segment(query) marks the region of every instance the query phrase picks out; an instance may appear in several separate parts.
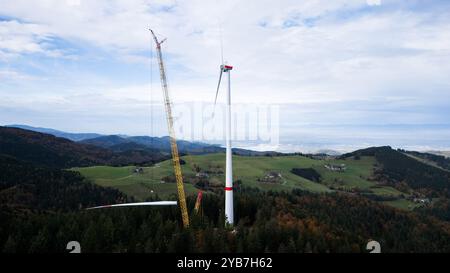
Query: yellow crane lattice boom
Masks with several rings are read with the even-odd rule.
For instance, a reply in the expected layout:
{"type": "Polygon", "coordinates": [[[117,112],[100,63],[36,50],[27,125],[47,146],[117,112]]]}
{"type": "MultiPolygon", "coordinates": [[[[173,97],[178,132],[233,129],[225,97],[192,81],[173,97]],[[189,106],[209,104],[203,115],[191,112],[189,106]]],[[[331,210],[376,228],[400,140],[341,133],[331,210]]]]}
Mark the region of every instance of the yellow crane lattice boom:
{"type": "Polygon", "coordinates": [[[155,42],[157,51],[160,73],[161,82],[163,93],[168,128],[171,148],[173,164],[177,187],[179,203],[182,217],[183,225],[185,228],[189,227],[189,217],[187,209],[184,187],[179,155],[175,136],[175,132],[173,126],[172,109],[170,101],[169,96],[167,81],[161,50],[161,44],[166,40],[159,41],[153,31],[150,29],[155,42]]]}

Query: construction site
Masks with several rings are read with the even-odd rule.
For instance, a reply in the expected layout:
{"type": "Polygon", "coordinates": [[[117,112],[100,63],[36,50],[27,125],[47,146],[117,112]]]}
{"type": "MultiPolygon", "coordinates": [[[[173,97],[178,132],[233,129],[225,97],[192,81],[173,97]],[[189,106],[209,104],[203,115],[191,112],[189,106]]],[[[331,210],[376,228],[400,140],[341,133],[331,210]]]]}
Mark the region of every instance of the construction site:
{"type": "MultiPolygon", "coordinates": [[[[450,3],[443,1],[226,1],[81,1],[0,1],[0,253],[12,261],[16,253],[58,255],[33,255],[48,266],[64,260],[63,270],[81,265],[78,259],[89,258],[123,272],[142,259],[144,268],[184,271],[252,271],[291,270],[310,262],[317,270],[323,265],[354,267],[354,261],[396,253],[450,253],[450,136],[448,95],[450,3]],[[360,255],[337,256],[340,262],[326,262],[335,252],[360,255]]],[[[402,262],[402,267],[423,259],[402,262]]],[[[22,260],[12,265],[31,264],[22,260]]],[[[384,267],[385,263],[364,262],[384,267]]]]}

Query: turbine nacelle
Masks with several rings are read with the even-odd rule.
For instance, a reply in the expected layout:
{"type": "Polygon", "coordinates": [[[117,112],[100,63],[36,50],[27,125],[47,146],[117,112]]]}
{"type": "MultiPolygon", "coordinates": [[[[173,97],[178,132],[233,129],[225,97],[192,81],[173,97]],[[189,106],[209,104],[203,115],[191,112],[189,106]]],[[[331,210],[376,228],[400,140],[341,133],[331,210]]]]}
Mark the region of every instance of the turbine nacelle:
{"type": "Polygon", "coordinates": [[[216,102],[217,104],[217,99],[221,83],[223,73],[225,73],[231,71],[233,68],[234,67],[229,65],[223,64],[220,67],[220,71],[218,83],[216,91],[215,99],[214,104],[213,118],[214,117],[216,102]]]}
{"type": "Polygon", "coordinates": [[[220,67],[220,68],[222,71],[223,72],[227,72],[233,69],[233,66],[222,64],[220,67]]]}

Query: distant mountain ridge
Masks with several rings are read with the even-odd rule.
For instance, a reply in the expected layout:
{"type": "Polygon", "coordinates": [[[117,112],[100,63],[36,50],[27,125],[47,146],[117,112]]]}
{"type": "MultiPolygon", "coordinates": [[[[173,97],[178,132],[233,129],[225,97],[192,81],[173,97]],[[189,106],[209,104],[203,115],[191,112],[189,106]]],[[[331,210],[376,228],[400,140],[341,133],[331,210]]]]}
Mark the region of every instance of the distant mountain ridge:
{"type": "Polygon", "coordinates": [[[117,166],[135,164],[150,164],[169,158],[168,154],[164,154],[158,151],[148,150],[129,150],[121,152],[116,152],[110,149],[84,144],[48,134],[10,127],[0,127],[0,155],[5,155],[10,156],[22,161],[42,166],[54,168],[65,168],[98,165],[113,165],[117,166]]]}
{"type": "Polygon", "coordinates": [[[59,137],[65,138],[74,141],[81,141],[87,139],[94,138],[102,136],[101,134],[93,133],[70,133],[53,129],[48,128],[36,127],[26,125],[22,125],[15,124],[11,125],[6,125],[5,127],[19,128],[22,129],[32,131],[49,134],[59,137]]]}
{"type": "MultiPolygon", "coordinates": [[[[17,124],[12,125],[7,125],[4,127],[16,128],[53,135],[53,136],[65,138],[73,141],[109,149],[116,152],[122,152],[132,150],[140,150],[161,151],[167,154],[171,152],[169,136],[158,137],[144,136],[110,135],[106,135],[94,133],[71,133],[53,129],[17,124]]],[[[200,142],[195,141],[177,140],[178,149],[181,154],[201,154],[225,152],[225,149],[219,145],[200,142]]],[[[233,154],[247,156],[275,156],[280,155],[299,154],[297,153],[285,153],[273,151],[256,151],[243,148],[233,148],[233,154]]],[[[337,152],[332,150],[322,150],[318,153],[334,156],[341,155],[337,152]]]]}
{"type": "MultiPolygon", "coordinates": [[[[168,136],[161,137],[137,136],[124,137],[116,135],[111,135],[109,136],[103,136],[91,139],[80,141],[80,143],[98,146],[99,147],[108,148],[116,151],[120,151],[127,148],[142,149],[153,149],[168,153],[171,153],[170,140],[168,136]]],[[[218,145],[199,142],[193,142],[182,140],[178,140],[177,143],[178,149],[181,154],[185,154],[198,155],[212,153],[224,153],[226,149],[218,145]]],[[[245,156],[265,156],[288,155],[283,153],[271,151],[256,151],[239,148],[233,148],[233,154],[245,156]]]]}
{"type": "MultiPolygon", "coordinates": [[[[166,152],[170,152],[170,141],[168,136],[161,137],[139,136],[113,135],[105,135],[94,133],[70,133],[48,128],[36,127],[25,125],[18,125],[17,124],[4,126],[10,128],[18,128],[26,130],[48,134],[64,138],[84,144],[88,144],[103,148],[107,148],[116,151],[123,151],[132,149],[143,150],[145,149],[158,150],[166,152]]],[[[223,152],[226,150],[218,145],[209,144],[198,142],[193,142],[182,140],[177,141],[178,148],[181,153],[197,154],[223,152]]],[[[237,151],[247,151],[242,149],[237,149],[237,151]]]]}
{"type": "MultiPolygon", "coordinates": [[[[166,152],[171,152],[170,137],[131,136],[129,137],[124,137],[116,135],[110,135],[108,136],[102,136],[81,141],[78,143],[93,145],[114,150],[122,150],[126,148],[141,149],[151,149],[166,152]]],[[[223,152],[226,150],[220,146],[197,142],[191,142],[182,140],[178,140],[177,143],[178,149],[180,153],[195,154],[199,154],[223,152]]]]}
{"type": "Polygon", "coordinates": [[[84,140],[78,141],[79,143],[88,144],[100,147],[107,148],[117,145],[121,144],[130,143],[131,141],[117,135],[104,135],[106,136],[101,136],[84,140]]]}

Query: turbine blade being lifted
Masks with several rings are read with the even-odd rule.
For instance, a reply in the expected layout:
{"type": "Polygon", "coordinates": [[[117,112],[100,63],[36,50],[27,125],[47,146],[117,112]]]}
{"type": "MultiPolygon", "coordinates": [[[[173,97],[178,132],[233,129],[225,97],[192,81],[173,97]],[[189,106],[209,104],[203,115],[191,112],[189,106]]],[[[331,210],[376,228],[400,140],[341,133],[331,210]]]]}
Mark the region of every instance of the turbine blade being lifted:
{"type": "Polygon", "coordinates": [[[142,206],[162,206],[173,205],[177,205],[177,201],[157,201],[155,202],[144,202],[132,203],[116,204],[110,205],[98,206],[94,207],[86,208],[86,210],[98,209],[116,207],[123,207],[142,206]]]}

